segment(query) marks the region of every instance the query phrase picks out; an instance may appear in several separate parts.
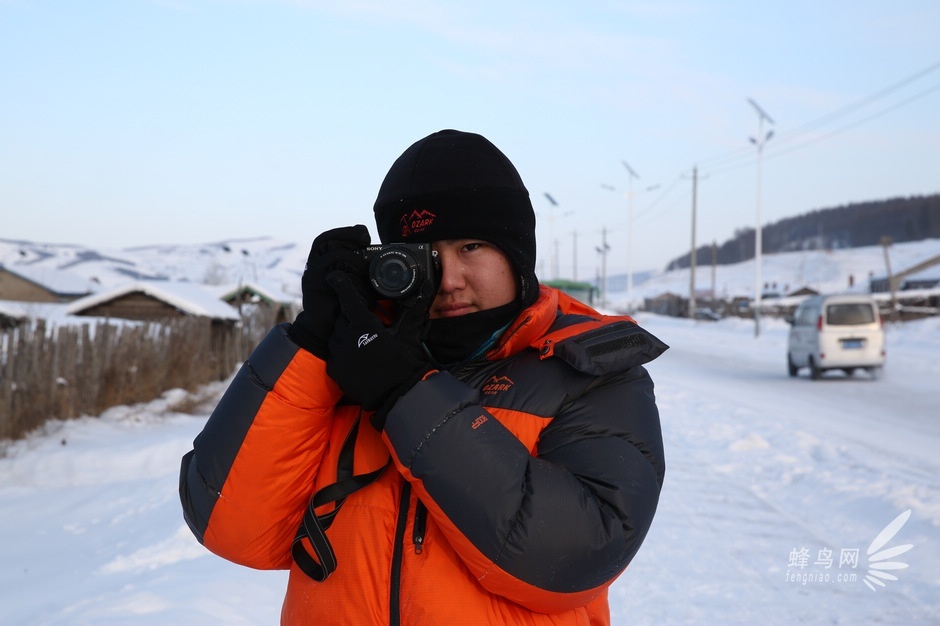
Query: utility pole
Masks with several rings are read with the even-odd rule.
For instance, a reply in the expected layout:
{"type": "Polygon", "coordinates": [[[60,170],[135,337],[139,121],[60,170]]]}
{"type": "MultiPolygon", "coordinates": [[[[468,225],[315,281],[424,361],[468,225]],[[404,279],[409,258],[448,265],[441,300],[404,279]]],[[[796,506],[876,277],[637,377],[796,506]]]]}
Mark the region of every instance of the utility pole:
{"type": "Polygon", "coordinates": [[[601,255],[602,265],[602,286],[603,290],[602,301],[602,308],[606,309],[608,302],[607,263],[606,263],[608,251],[610,250],[610,246],[607,244],[606,235],[607,231],[606,227],[602,231],[602,243],[601,247],[596,247],[596,251],[601,255]]]}
{"type": "MultiPolygon", "coordinates": [[[[633,178],[640,178],[636,173],[625,161],[621,161],[623,165],[627,170],[629,175],[629,186],[626,195],[628,202],[627,270],[627,313],[632,312],[633,293],[632,295],[633,285],[632,241],[633,213],[633,202],[634,198],[633,185],[633,178]]],[[[601,183],[601,187],[610,191],[617,192],[617,188],[608,184],[601,183]]],[[[651,191],[658,188],[661,185],[657,184],[644,188],[643,192],[651,191]]]]}
{"type": "Polygon", "coordinates": [[[549,213],[549,237],[553,250],[552,257],[550,261],[551,268],[551,273],[554,279],[559,279],[559,259],[558,254],[559,246],[559,242],[554,233],[554,224],[557,217],[566,217],[573,214],[574,210],[570,210],[559,215],[555,215],[555,209],[559,204],[550,193],[544,191],[544,195],[551,207],[549,213]]]}
{"type": "Polygon", "coordinates": [[[716,290],[716,277],[717,255],[717,242],[713,239],[711,261],[711,298],[713,303],[717,300],[716,290]]]}
{"type": "Polygon", "coordinates": [[[689,316],[690,319],[694,319],[696,306],[695,285],[697,263],[696,240],[696,222],[697,200],[697,184],[698,180],[697,165],[693,169],[692,181],[693,185],[692,190],[691,234],[690,269],[689,316]]]}
{"type": "Polygon", "coordinates": [[[888,249],[893,242],[891,236],[883,236],[880,241],[883,248],[883,253],[887,271],[888,285],[891,295],[891,321],[896,323],[898,310],[896,294],[896,281],[892,273],[888,249]]]}
{"type": "Polygon", "coordinates": [[[559,260],[558,256],[559,252],[559,241],[556,237],[553,241],[553,247],[554,247],[552,263],[553,263],[552,274],[553,272],[553,279],[557,280],[559,277],[559,260]]]}
{"type": "MultiPolygon", "coordinates": [[[[600,285],[601,283],[600,269],[596,266],[595,267],[595,282],[594,280],[595,285],[600,285]]],[[[600,287],[597,287],[598,291],[600,290],[600,287]]]]}
{"type": "Polygon", "coordinates": [[[633,306],[633,295],[632,291],[633,285],[632,242],[633,216],[633,179],[639,177],[626,161],[621,160],[629,175],[628,204],[628,223],[627,270],[627,312],[631,314],[633,306]]]}
{"type": "Polygon", "coordinates": [[[573,261],[572,280],[577,282],[577,230],[572,231],[573,241],[573,248],[572,246],[573,254],[573,261]]]}
{"type": "Polygon", "coordinates": [[[756,220],[755,239],[755,289],[754,306],[755,338],[760,335],[760,316],[762,289],[761,267],[762,259],[761,195],[762,161],[762,156],[764,145],[773,135],[773,131],[768,131],[765,136],[763,129],[763,124],[765,120],[773,125],[773,121],[753,99],[747,98],[749,102],[758,114],[758,129],[757,138],[750,138],[751,143],[755,145],[758,151],[757,184],[756,220]]]}
{"type": "Polygon", "coordinates": [[[689,309],[689,315],[690,319],[695,319],[696,300],[695,295],[696,255],[696,209],[697,187],[697,167],[693,167],[693,174],[692,209],[691,232],[690,265],[690,286],[689,309]]]}

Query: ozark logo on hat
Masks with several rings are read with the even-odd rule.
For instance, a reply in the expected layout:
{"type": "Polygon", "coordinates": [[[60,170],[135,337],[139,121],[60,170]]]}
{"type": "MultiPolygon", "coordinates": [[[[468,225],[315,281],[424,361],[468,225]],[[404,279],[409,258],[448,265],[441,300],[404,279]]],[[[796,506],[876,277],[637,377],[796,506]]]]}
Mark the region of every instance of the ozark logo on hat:
{"type": "Polygon", "coordinates": [[[401,233],[402,237],[408,237],[423,232],[434,222],[436,215],[426,210],[413,210],[411,213],[403,215],[401,219],[401,233]]]}

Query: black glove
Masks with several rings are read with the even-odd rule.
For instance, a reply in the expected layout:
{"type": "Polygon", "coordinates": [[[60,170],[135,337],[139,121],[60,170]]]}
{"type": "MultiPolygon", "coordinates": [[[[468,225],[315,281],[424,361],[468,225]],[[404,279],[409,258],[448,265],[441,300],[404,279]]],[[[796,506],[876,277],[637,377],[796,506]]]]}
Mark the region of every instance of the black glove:
{"type": "Polygon", "coordinates": [[[380,421],[384,423],[384,415],[394,402],[432,369],[429,358],[422,343],[427,327],[428,313],[433,291],[430,281],[426,281],[417,295],[397,302],[397,310],[391,326],[386,326],[371,309],[370,302],[362,294],[364,277],[334,270],[326,279],[337,295],[343,312],[336,323],[328,345],[327,372],[347,396],[367,410],[379,410],[380,421]]]}
{"type": "Polygon", "coordinates": [[[327,283],[327,275],[334,270],[366,275],[368,264],[358,250],[370,244],[371,238],[366,225],[357,225],[329,230],[319,235],[313,242],[302,278],[303,310],[297,317],[288,331],[289,337],[301,347],[325,360],[328,341],[340,312],[340,308],[336,293],[327,283]]]}

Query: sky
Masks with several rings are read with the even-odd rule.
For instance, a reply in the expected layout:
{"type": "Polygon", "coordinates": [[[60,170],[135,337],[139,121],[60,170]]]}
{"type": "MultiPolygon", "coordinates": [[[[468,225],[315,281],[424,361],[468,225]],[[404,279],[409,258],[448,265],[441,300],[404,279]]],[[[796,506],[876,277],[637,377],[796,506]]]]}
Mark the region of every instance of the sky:
{"type": "Polygon", "coordinates": [[[760,3],[733,1],[594,2],[524,1],[515,3],[348,0],[0,0],[0,238],[113,248],[265,236],[305,244],[325,229],[353,223],[373,224],[371,208],[387,168],[410,143],[448,127],[484,134],[509,156],[526,182],[538,219],[539,277],[595,279],[604,259],[598,251],[607,243],[606,271],[658,269],[691,248],[693,196],[696,244],[721,243],[740,229],[847,203],[940,193],[940,43],[940,4],[927,0],[760,3]]]}

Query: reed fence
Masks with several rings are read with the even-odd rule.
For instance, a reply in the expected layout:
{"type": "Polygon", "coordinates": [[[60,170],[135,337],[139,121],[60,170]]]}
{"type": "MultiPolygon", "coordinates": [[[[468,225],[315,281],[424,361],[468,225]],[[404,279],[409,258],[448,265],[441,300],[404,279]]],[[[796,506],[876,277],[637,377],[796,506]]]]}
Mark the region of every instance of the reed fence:
{"type": "Polygon", "coordinates": [[[169,389],[180,388],[192,391],[201,385],[226,378],[240,365],[270,326],[268,317],[256,314],[235,325],[222,325],[203,318],[190,317],[142,323],[118,323],[102,321],[89,325],[49,327],[41,322],[0,332],[0,439],[17,439],[51,419],[68,419],[84,415],[97,415],[112,406],[150,401],[169,389]]]}

